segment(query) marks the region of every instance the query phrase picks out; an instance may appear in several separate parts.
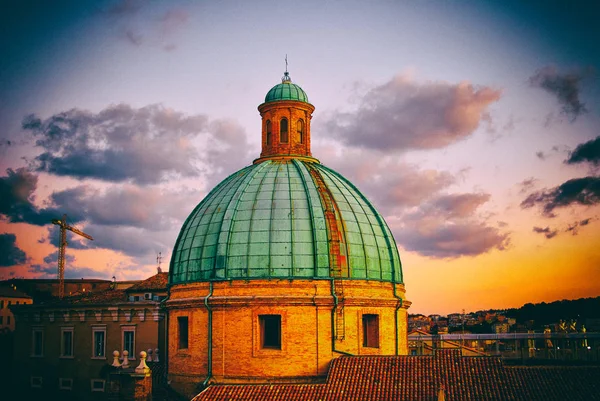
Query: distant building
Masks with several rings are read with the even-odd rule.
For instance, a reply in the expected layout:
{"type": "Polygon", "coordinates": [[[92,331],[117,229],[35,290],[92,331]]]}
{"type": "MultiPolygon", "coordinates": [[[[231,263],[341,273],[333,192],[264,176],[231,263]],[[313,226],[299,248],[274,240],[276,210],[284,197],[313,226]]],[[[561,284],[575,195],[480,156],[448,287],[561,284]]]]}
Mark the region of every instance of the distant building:
{"type": "Polygon", "coordinates": [[[12,332],[15,328],[15,321],[11,306],[30,304],[33,302],[32,297],[17,289],[16,285],[9,285],[5,284],[0,286],[0,331],[8,330],[12,332]]]}
{"type": "Polygon", "coordinates": [[[409,355],[433,355],[437,349],[442,349],[447,350],[451,349],[460,351],[463,356],[484,356],[488,354],[472,346],[471,342],[440,340],[438,337],[423,331],[416,330],[408,333],[408,343],[409,355]]]}
{"type": "MultiPolygon", "coordinates": [[[[59,296],[59,280],[55,279],[12,279],[1,282],[2,284],[15,286],[20,290],[32,297],[36,303],[52,299],[59,296]]],[[[65,295],[73,295],[85,292],[97,292],[114,287],[113,282],[109,280],[93,279],[80,279],[64,279],[65,295]]],[[[130,286],[140,281],[137,281],[127,285],[130,286]]]]}
{"type": "Polygon", "coordinates": [[[15,361],[13,383],[31,399],[38,397],[95,400],[105,399],[107,373],[110,369],[113,351],[118,350],[122,354],[126,349],[133,364],[139,361],[139,352],[148,350],[165,352],[166,334],[164,315],[159,302],[167,296],[167,273],[159,273],[125,290],[109,289],[98,291],[87,291],[61,299],[55,298],[44,303],[12,307],[18,323],[14,338],[15,361]]]}
{"type": "Polygon", "coordinates": [[[510,330],[510,324],[507,322],[502,322],[498,321],[494,323],[493,323],[491,327],[492,327],[492,331],[497,334],[504,333],[508,333],[510,330]]]}

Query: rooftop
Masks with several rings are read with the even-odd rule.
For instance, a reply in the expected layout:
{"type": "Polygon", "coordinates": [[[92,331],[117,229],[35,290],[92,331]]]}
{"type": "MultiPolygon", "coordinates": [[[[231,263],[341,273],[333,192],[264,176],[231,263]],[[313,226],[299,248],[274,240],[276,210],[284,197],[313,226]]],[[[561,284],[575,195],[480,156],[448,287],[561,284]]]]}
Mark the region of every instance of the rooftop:
{"type": "Polygon", "coordinates": [[[288,72],[286,71],[281,83],[276,85],[270,89],[265,98],[265,103],[270,102],[284,100],[288,100],[301,101],[307,103],[309,103],[307,95],[305,91],[299,86],[293,83],[292,82],[288,72]]]}
{"type": "Polygon", "coordinates": [[[166,290],[168,282],[168,272],[160,272],[155,275],[148,278],[130,287],[125,291],[129,292],[141,291],[162,290],[166,290]]]}
{"type": "Polygon", "coordinates": [[[506,367],[498,357],[462,357],[459,350],[438,350],[434,356],[344,356],[333,360],[326,384],[298,385],[212,385],[193,399],[193,401],[215,401],[318,400],[322,401],[359,400],[421,400],[436,401],[441,388],[447,400],[524,400],[600,400],[600,366],[520,367],[506,367]]]}
{"type": "Polygon", "coordinates": [[[15,298],[24,298],[31,299],[32,297],[23,292],[16,289],[12,287],[4,285],[3,285],[1,286],[0,287],[0,297],[15,298]]]}

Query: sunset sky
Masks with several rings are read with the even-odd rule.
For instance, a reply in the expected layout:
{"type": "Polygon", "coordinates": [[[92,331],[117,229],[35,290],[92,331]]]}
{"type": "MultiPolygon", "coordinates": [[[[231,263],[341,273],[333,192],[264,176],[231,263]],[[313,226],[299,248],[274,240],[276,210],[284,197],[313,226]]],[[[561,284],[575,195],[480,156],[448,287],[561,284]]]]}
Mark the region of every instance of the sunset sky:
{"type": "Polygon", "coordinates": [[[172,248],[185,217],[220,180],[257,159],[260,151],[260,117],[257,108],[270,88],[281,81],[287,54],[291,79],[305,90],[315,109],[312,122],[312,155],[352,181],[372,201],[391,227],[399,248],[411,313],[445,313],[520,306],[525,303],[600,296],[600,39],[599,6],[590,1],[143,1],[46,1],[0,0],[0,280],[15,277],[56,278],[58,231],[49,221],[66,213],[69,223],[94,237],[94,242],[70,235],[65,276],[69,278],[142,279],[156,273],[156,252],[163,252],[163,268],[167,270],[172,248]]]}

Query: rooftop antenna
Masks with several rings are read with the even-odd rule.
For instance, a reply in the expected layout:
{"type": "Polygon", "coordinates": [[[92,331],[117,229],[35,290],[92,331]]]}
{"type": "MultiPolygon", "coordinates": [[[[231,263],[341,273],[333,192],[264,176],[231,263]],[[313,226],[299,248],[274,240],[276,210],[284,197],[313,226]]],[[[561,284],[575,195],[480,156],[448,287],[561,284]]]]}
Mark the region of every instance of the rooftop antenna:
{"type": "Polygon", "coordinates": [[[286,68],[284,73],[284,77],[282,77],[282,83],[291,83],[291,79],[289,75],[288,68],[288,66],[287,53],[285,57],[286,68]]]}
{"type": "Polygon", "coordinates": [[[157,257],[157,271],[158,273],[162,273],[161,265],[162,259],[162,253],[160,252],[158,252],[157,257]]]}

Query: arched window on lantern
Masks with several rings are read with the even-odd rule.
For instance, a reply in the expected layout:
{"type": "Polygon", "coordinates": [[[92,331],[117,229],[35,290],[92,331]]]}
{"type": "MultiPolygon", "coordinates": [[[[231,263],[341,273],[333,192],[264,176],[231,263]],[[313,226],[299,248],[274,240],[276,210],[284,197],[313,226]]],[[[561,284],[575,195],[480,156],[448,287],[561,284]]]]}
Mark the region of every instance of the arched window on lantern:
{"type": "Polygon", "coordinates": [[[298,139],[299,143],[303,144],[304,142],[304,123],[302,119],[299,119],[297,122],[297,129],[298,139]]]}
{"type": "Polygon", "coordinates": [[[285,117],[280,120],[280,143],[288,143],[288,121],[285,117]]]}
{"type": "Polygon", "coordinates": [[[271,122],[272,121],[268,120],[266,122],[266,143],[267,145],[271,145],[272,139],[272,133],[271,122]]]}

